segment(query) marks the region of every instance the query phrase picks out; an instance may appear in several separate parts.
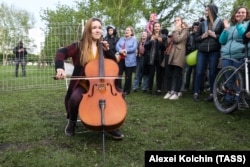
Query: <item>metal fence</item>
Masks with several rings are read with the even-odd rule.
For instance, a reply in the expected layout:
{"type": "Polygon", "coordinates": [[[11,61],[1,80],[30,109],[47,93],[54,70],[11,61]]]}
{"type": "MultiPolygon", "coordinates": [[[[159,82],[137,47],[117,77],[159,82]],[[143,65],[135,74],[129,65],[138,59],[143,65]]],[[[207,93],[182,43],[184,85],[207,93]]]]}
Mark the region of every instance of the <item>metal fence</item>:
{"type": "MultiPolygon", "coordinates": [[[[4,50],[0,51],[4,56],[0,56],[0,91],[13,91],[18,90],[41,89],[60,89],[66,86],[66,82],[62,81],[54,80],[53,77],[55,74],[54,60],[55,54],[59,47],[65,46],[72,43],[79,39],[81,34],[82,28],[82,23],[78,24],[60,23],[55,23],[50,25],[47,29],[43,30],[43,38],[44,40],[37,45],[31,43],[28,47],[24,41],[24,47],[27,47],[28,52],[27,57],[25,64],[26,70],[26,76],[22,76],[22,67],[19,63],[18,76],[15,75],[16,67],[15,57],[12,52],[12,48],[8,47],[8,50],[4,50]],[[31,53],[32,50],[38,50],[38,53],[34,54],[31,53]],[[9,53],[5,54],[4,53],[9,53]]],[[[39,35],[33,32],[32,38],[36,39],[39,35]]],[[[71,73],[72,67],[68,63],[66,67],[69,67],[69,71],[66,72],[71,73]]],[[[14,43],[18,43],[19,39],[18,40],[14,43]]]]}

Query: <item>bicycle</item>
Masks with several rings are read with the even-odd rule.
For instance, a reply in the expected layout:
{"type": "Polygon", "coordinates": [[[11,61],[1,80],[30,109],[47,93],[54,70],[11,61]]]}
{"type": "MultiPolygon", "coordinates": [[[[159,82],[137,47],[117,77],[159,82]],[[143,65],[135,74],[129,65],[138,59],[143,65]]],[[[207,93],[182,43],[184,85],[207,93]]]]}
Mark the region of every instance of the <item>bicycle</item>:
{"type": "MultiPolygon", "coordinates": [[[[236,109],[243,110],[250,107],[249,106],[247,102],[247,98],[250,96],[249,85],[249,73],[248,64],[250,63],[250,59],[248,57],[248,49],[246,44],[246,50],[245,48],[246,53],[244,59],[244,63],[243,63],[237,68],[233,66],[228,66],[220,70],[215,79],[213,87],[214,100],[214,104],[218,111],[228,114],[234,112],[236,109]],[[244,73],[244,78],[242,77],[242,73],[244,73]]],[[[225,58],[223,59],[227,59],[240,63],[238,60],[230,58],[225,58]]]]}

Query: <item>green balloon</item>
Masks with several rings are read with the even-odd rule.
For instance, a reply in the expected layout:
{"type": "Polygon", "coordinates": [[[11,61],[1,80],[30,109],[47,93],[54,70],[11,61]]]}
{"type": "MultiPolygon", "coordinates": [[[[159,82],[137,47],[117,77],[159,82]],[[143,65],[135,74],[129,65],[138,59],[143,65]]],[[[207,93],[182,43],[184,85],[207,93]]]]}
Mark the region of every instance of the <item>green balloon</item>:
{"type": "Polygon", "coordinates": [[[189,66],[193,66],[196,65],[197,61],[197,58],[198,50],[194,50],[193,52],[189,53],[186,57],[186,62],[189,66]]]}

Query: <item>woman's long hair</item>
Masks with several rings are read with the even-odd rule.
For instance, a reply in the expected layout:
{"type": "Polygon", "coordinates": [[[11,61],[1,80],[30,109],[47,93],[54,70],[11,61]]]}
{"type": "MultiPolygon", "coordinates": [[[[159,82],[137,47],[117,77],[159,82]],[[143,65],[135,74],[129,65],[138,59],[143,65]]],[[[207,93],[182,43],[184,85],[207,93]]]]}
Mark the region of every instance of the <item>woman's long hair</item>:
{"type": "Polygon", "coordinates": [[[208,18],[209,22],[208,29],[211,30],[214,22],[214,19],[211,12],[211,10],[208,6],[208,18]]]}
{"type": "MultiPolygon", "coordinates": [[[[80,54],[80,59],[81,65],[85,65],[90,60],[92,53],[91,48],[92,50],[92,35],[91,37],[92,29],[92,24],[94,21],[98,21],[102,24],[101,20],[97,18],[91,18],[86,22],[82,36],[82,37],[79,42],[80,54]]],[[[101,40],[100,38],[97,42],[97,45],[101,40]]]]}
{"type": "MultiPolygon", "coordinates": [[[[157,21],[153,23],[153,26],[152,35],[156,35],[156,33],[154,29],[155,25],[158,24],[159,24],[161,28],[161,23],[157,21]]],[[[161,35],[161,31],[159,31],[159,35],[161,35]]]]}

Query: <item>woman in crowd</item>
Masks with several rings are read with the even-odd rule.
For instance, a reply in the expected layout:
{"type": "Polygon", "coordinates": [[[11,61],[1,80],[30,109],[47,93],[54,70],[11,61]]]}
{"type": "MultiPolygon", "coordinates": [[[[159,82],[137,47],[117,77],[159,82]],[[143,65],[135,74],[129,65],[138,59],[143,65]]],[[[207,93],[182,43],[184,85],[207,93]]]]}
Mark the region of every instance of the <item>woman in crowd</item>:
{"type": "Polygon", "coordinates": [[[133,90],[135,93],[140,85],[143,92],[145,92],[147,90],[148,86],[148,78],[147,76],[142,74],[143,63],[144,61],[144,54],[145,52],[144,45],[146,41],[147,37],[147,33],[148,32],[144,31],[141,33],[141,37],[138,44],[137,55],[137,64],[136,69],[135,76],[133,84],[133,90]]]}
{"type": "MultiPolygon", "coordinates": [[[[223,45],[224,45],[221,49],[222,64],[222,68],[226,67],[227,66],[235,66],[236,68],[240,66],[244,61],[244,52],[245,46],[243,43],[243,35],[247,28],[249,22],[250,16],[248,9],[245,7],[238,7],[233,13],[231,17],[230,22],[226,19],[224,19],[224,29],[219,39],[219,42],[223,45]],[[232,58],[237,60],[239,61],[234,61],[226,58],[232,58]]],[[[224,108],[225,107],[229,107],[229,106],[234,104],[234,100],[238,100],[236,99],[232,99],[231,95],[227,94],[223,103],[224,108]]]]}
{"type": "Polygon", "coordinates": [[[182,86],[183,70],[185,63],[186,46],[186,42],[188,37],[189,31],[187,24],[183,21],[181,17],[177,16],[174,20],[174,31],[172,32],[172,36],[169,40],[169,51],[168,55],[169,55],[168,59],[167,72],[167,92],[163,99],[166,99],[175,100],[179,99],[178,93],[181,91],[182,86]]]}
{"type": "Polygon", "coordinates": [[[147,40],[144,46],[145,48],[144,70],[144,73],[147,68],[148,78],[149,76],[148,84],[148,88],[149,94],[153,94],[154,77],[156,72],[156,95],[160,95],[161,94],[162,84],[162,74],[164,69],[161,66],[164,54],[164,50],[166,49],[166,44],[165,40],[167,39],[163,38],[163,37],[161,33],[161,25],[159,22],[155,22],[153,25],[153,30],[152,35],[148,36],[147,40]]]}
{"type": "Polygon", "coordinates": [[[220,50],[221,46],[219,42],[220,35],[224,29],[224,25],[221,19],[217,17],[218,9],[216,5],[207,5],[205,11],[205,15],[207,19],[202,22],[201,23],[197,32],[195,36],[197,43],[199,43],[196,68],[196,73],[194,87],[194,91],[193,100],[197,102],[198,100],[199,102],[199,93],[201,86],[203,82],[204,73],[207,68],[207,63],[208,65],[208,71],[209,77],[208,77],[210,89],[210,93],[209,96],[204,100],[207,101],[213,101],[213,85],[215,78],[217,74],[217,69],[219,61],[220,55],[220,50]]]}
{"type": "MultiPolygon", "coordinates": [[[[191,32],[188,38],[186,46],[186,55],[190,54],[192,52],[197,49],[199,44],[195,42],[195,34],[197,31],[200,23],[198,22],[194,22],[191,29],[191,32]]],[[[185,75],[184,90],[186,90],[186,91],[190,89],[190,83],[193,91],[194,86],[195,70],[195,65],[191,66],[187,64],[185,70],[185,75]]]]}
{"type": "Polygon", "coordinates": [[[146,25],[145,30],[148,34],[148,35],[152,35],[153,29],[153,25],[157,20],[156,21],[157,17],[157,14],[155,13],[151,13],[148,21],[146,25]]]}
{"type": "MultiPolygon", "coordinates": [[[[124,36],[120,38],[116,45],[116,50],[119,54],[121,58],[118,64],[119,64],[119,75],[123,75],[124,70],[125,72],[125,81],[123,90],[125,95],[126,95],[130,94],[132,81],[132,74],[136,66],[136,53],[138,45],[138,43],[135,37],[134,36],[134,29],[130,26],[129,26],[125,29],[125,33],[124,36]]],[[[122,82],[120,79],[118,82],[119,87],[122,88],[122,82]]]]}

